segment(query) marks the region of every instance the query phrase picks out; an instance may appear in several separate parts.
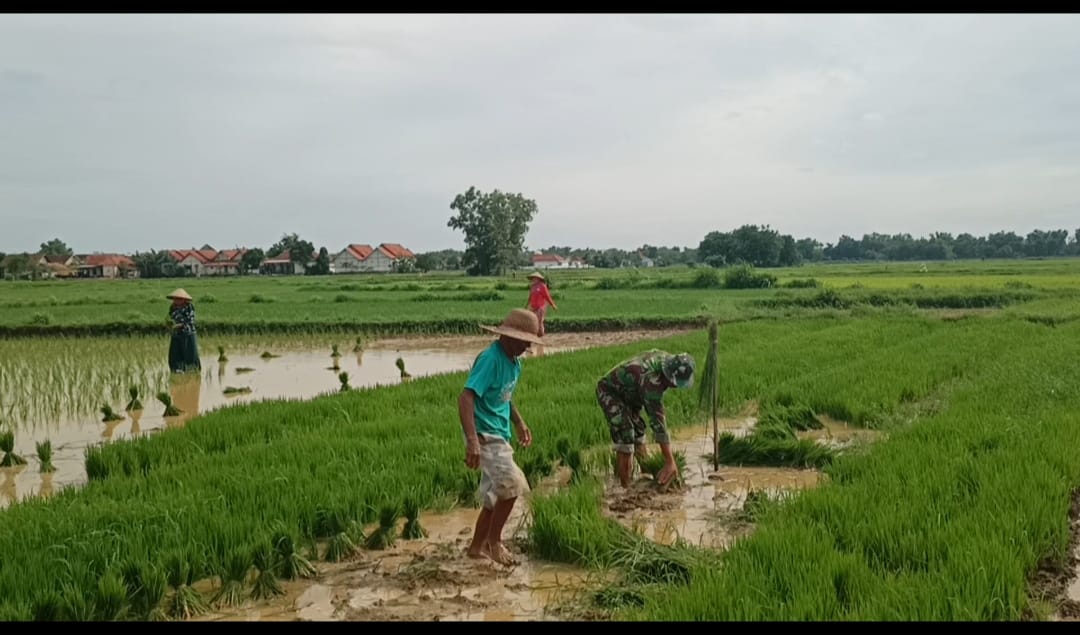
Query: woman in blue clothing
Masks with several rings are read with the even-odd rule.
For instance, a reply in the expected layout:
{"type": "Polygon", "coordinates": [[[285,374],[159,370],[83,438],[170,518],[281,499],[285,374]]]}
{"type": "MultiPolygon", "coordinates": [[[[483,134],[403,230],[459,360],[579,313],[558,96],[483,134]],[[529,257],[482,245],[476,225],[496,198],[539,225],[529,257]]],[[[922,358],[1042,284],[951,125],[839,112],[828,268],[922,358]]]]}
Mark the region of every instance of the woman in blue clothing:
{"type": "Polygon", "coordinates": [[[196,337],[195,312],[191,296],[183,289],[177,289],[166,297],[172,300],[169,315],[172,332],[168,360],[171,372],[178,373],[201,370],[201,364],[196,337]]]}

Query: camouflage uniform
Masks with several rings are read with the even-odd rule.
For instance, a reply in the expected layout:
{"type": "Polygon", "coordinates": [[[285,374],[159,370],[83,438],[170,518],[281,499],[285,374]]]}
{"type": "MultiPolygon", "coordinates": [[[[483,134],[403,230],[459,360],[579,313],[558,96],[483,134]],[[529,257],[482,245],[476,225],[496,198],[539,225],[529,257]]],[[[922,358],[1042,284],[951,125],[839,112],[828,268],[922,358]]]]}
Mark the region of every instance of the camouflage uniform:
{"type": "Polygon", "coordinates": [[[643,445],[646,441],[645,424],[639,412],[644,408],[650,420],[656,443],[669,443],[669,437],[666,427],[666,417],[662,399],[666,390],[677,385],[688,386],[693,372],[693,360],[687,355],[672,355],[666,352],[654,349],[618,364],[599,380],[596,391],[598,401],[608,422],[612,441],[618,452],[633,453],[635,445],[643,445]]]}

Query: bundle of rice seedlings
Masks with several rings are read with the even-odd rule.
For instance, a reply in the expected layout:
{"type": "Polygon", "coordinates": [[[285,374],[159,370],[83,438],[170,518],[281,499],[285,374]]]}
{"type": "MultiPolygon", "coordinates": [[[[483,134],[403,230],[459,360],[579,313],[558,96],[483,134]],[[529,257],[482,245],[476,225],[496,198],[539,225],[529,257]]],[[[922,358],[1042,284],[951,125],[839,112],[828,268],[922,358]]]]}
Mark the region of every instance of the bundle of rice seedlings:
{"type": "Polygon", "coordinates": [[[224,351],[224,347],[219,345],[217,348],[219,353],[218,360],[219,363],[223,363],[229,361],[224,351]]]}
{"type": "Polygon", "coordinates": [[[50,473],[56,471],[51,461],[52,451],[51,440],[45,439],[44,441],[36,442],[36,450],[40,466],[39,472],[43,473],[50,473]]]}
{"type": "Polygon", "coordinates": [[[127,412],[142,410],[143,406],[139,398],[139,390],[137,386],[130,386],[129,391],[130,399],[125,408],[127,412]]]}
{"type": "MultiPolygon", "coordinates": [[[[637,460],[642,472],[647,473],[654,479],[658,476],[664,465],[664,458],[661,452],[648,454],[643,458],[637,456],[637,460]]],[[[685,474],[687,468],[685,454],[680,451],[675,451],[673,454],[676,464],[677,470],[674,477],[668,484],[680,484],[684,482],[685,474]]]]}
{"type": "Polygon", "coordinates": [[[402,533],[402,538],[406,540],[412,540],[425,538],[427,534],[426,530],[422,527],[419,520],[420,506],[415,498],[410,497],[405,502],[403,508],[406,520],[402,533]]]}
{"type": "Polygon", "coordinates": [[[570,483],[578,483],[582,481],[584,474],[582,467],[583,462],[580,450],[573,450],[568,453],[564,460],[566,466],[570,468],[571,472],[570,483]]]}
{"type": "Polygon", "coordinates": [[[382,550],[394,545],[396,541],[396,524],[399,514],[399,509],[393,505],[385,505],[380,512],[380,522],[379,526],[367,539],[365,545],[368,549],[375,550],[382,550]]]}
{"type": "Polygon", "coordinates": [[[283,579],[293,580],[299,577],[310,578],[316,575],[315,569],[310,562],[298,550],[292,534],[285,529],[283,525],[279,525],[275,530],[272,540],[278,559],[279,574],[283,579]]]}
{"type": "Polygon", "coordinates": [[[176,416],[182,413],[181,410],[173,405],[171,395],[165,391],[160,391],[157,396],[158,400],[165,406],[164,416],[176,416]]]}
{"type": "Polygon", "coordinates": [[[69,583],[65,583],[62,588],[60,610],[63,620],[71,622],[88,622],[95,621],[94,608],[92,603],[86,597],[82,590],[69,583]]]}
{"type": "Polygon", "coordinates": [[[252,392],[252,389],[249,387],[237,387],[227,386],[222,393],[225,395],[231,395],[248,394],[252,392]]]}
{"type": "Polygon", "coordinates": [[[568,466],[569,457],[572,447],[570,441],[567,437],[559,437],[556,442],[555,447],[555,458],[559,459],[561,465],[568,466]]]}
{"type": "Polygon", "coordinates": [[[110,569],[98,579],[95,616],[98,621],[120,621],[128,615],[128,595],[127,588],[121,575],[114,569],[110,569]]]}
{"type": "Polygon", "coordinates": [[[341,388],[339,389],[343,392],[350,390],[348,383],[349,376],[347,372],[341,372],[337,375],[341,383],[341,388]]]}
{"type": "Polygon", "coordinates": [[[210,609],[202,597],[191,585],[194,579],[194,568],[189,565],[185,557],[180,554],[172,554],[166,562],[166,573],[167,581],[173,592],[168,601],[167,608],[168,615],[175,619],[185,620],[195,616],[204,614],[210,609]]]}
{"type": "Polygon", "coordinates": [[[340,512],[336,511],[319,510],[317,514],[319,529],[318,533],[330,538],[325,556],[325,560],[332,562],[339,562],[355,555],[357,551],[356,543],[350,534],[355,534],[357,528],[346,521],[340,512]]]}
{"type": "Polygon", "coordinates": [[[405,363],[402,357],[399,356],[395,362],[396,367],[400,370],[400,378],[405,379],[411,378],[411,375],[406,371],[405,367],[405,363]]]}
{"type": "Polygon", "coordinates": [[[128,561],[122,567],[121,574],[126,590],[131,613],[134,618],[141,621],[160,621],[166,619],[162,606],[167,590],[167,581],[165,575],[162,571],[146,561],[128,561]]]}
{"type": "Polygon", "coordinates": [[[14,435],[12,431],[6,431],[0,434],[0,450],[4,451],[3,457],[0,461],[0,467],[13,467],[19,465],[24,465],[26,462],[24,458],[14,452],[14,435]]]}
{"type": "Polygon", "coordinates": [[[260,357],[264,359],[268,359],[280,357],[280,355],[274,354],[268,351],[264,351],[261,355],[260,357]]]}
{"type": "Polygon", "coordinates": [[[363,342],[362,338],[358,336],[355,340],[355,344],[353,348],[353,352],[360,352],[364,350],[363,342]]]}
{"type": "Polygon", "coordinates": [[[709,348],[698,391],[698,404],[700,408],[709,412],[711,416],[713,427],[713,461],[714,471],[719,469],[719,437],[718,423],[719,387],[718,336],[718,325],[714,318],[709,324],[708,330],[709,336],[709,348]]]}
{"type": "Polygon", "coordinates": [[[336,343],[332,345],[332,350],[331,357],[333,358],[337,358],[341,356],[341,354],[339,351],[339,347],[336,343]]]}
{"type": "Polygon", "coordinates": [[[63,621],[62,608],[62,599],[56,591],[50,590],[38,594],[33,600],[31,604],[31,609],[33,620],[37,622],[63,621]]]}
{"type": "Polygon", "coordinates": [[[278,554],[269,543],[261,543],[254,548],[253,559],[257,573],[250,596],[256,600],[282,595],[285,593],[279,584],[275,572],[279,569],[278,554]]]}
{"type": "Polygon", "coordinates": [[[237,606],[243,603],[244,587],[253,558],[251,549],[235,548],[226,559],[219,576],[221,584],[212,601],[216,605],[220,607],[237,606]]]}
{"type": "Polygon", "coordinates": [[[120,414],[114,412],[110,405],[106,404],[99,409],[103,415],[102,422],[108,422],[119,421],[123,419],[123,416],[119,415],[120,414]]]}

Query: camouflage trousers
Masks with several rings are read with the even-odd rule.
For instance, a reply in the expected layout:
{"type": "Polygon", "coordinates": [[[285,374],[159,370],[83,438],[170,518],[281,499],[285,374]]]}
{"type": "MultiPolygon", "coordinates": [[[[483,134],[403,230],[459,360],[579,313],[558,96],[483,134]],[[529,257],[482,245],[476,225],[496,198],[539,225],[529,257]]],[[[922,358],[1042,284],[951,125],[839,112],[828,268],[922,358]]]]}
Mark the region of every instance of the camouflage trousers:
{"type": "MultiPolygon", "coordinates": [[[[616,452],[628,454],[635,452],[635,446],[643,446],[646,442],[646,424],[641,415],[641,408],[629,405],[617,395],[610,393],[601,381],[597,387],[596,393],[598,402],[608,423],[611,440],[615,447],[616,452]]],[[[662,425],[654,424],[653,429],[654,434],[658,441],[666,441],[668,437],[666,428],[662,425]]]]}

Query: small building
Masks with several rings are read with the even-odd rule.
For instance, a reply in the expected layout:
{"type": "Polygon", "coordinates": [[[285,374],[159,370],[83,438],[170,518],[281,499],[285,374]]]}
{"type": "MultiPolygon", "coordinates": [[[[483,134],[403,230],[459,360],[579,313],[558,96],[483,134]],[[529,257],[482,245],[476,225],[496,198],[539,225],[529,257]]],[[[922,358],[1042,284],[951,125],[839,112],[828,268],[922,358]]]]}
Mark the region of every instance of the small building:
{"type": "Polygon", "coordinates": [[[108,279],[125,278],[139,278],[139,272],[133,260],[125,255],[117,254],[104,254],[96,253],[77,257],[81,264],[76,267],[76,275],[80,278],[104,278],[108,279]]]}
{"type": "Polygon", "coordinates": [[[306,266],[300,263],[296,263],[292,262],[289,249],[276,256],[265,258],[260,265],[259,271],[262,275],[303,275],[306,271],[306,266]]]}
{"type": "Polygon", "coordinates": [[[333,273],[359,273],[367,270],[367,260],[375,250],[369,244],[350,244],[331,259],[331,265],[333,273]]]}

